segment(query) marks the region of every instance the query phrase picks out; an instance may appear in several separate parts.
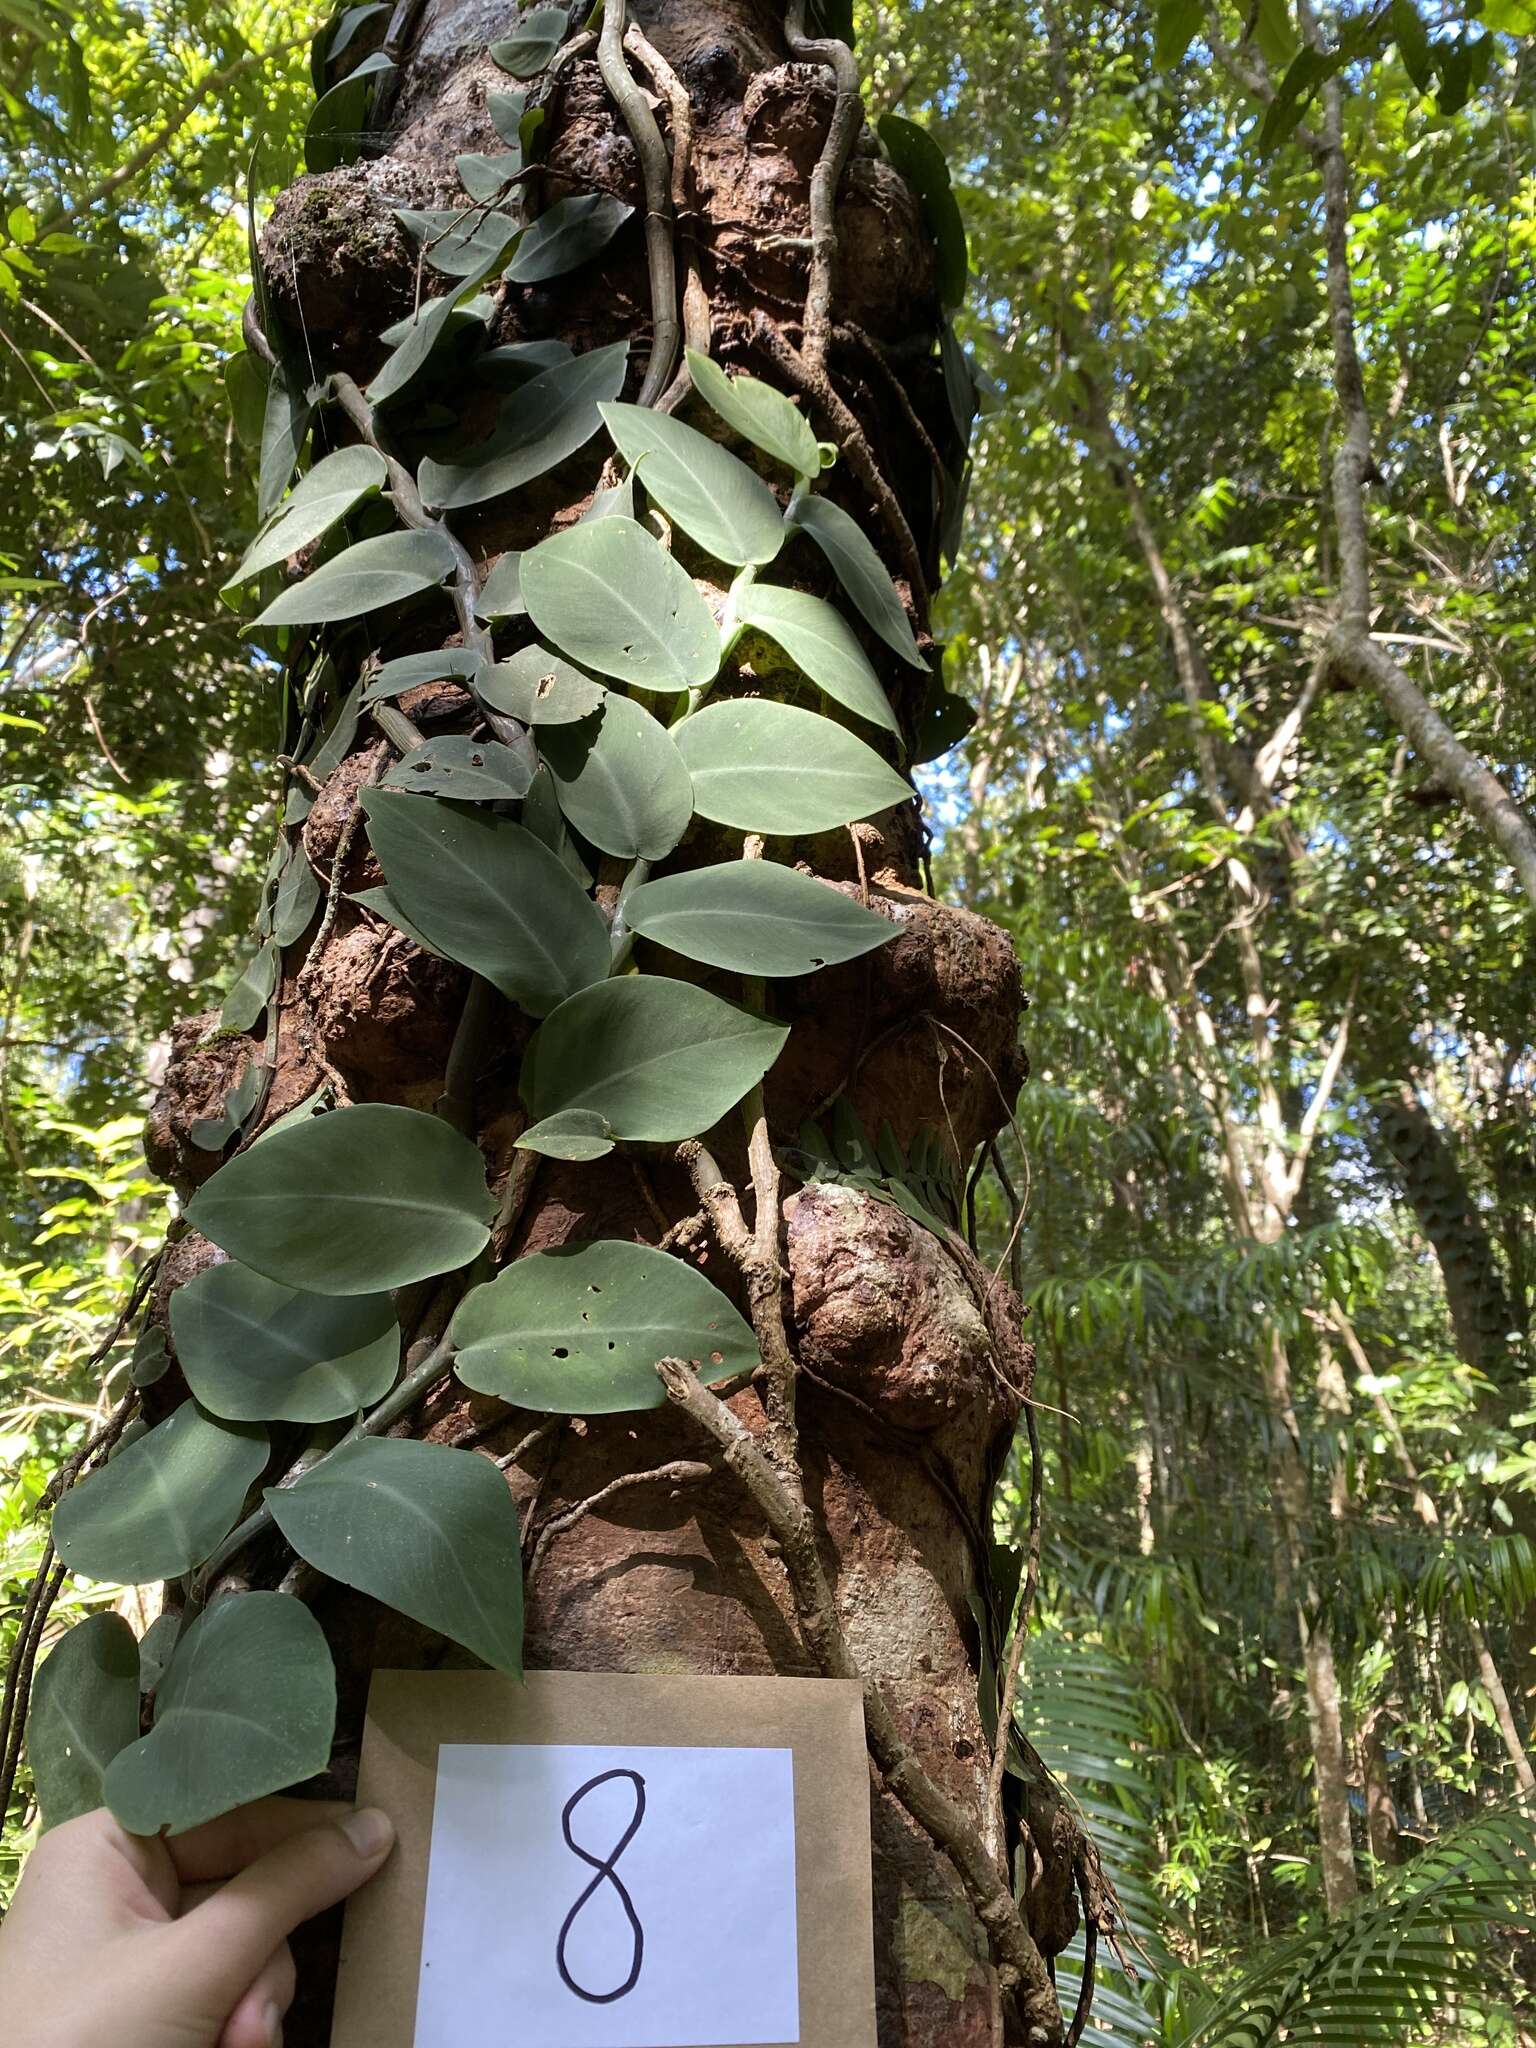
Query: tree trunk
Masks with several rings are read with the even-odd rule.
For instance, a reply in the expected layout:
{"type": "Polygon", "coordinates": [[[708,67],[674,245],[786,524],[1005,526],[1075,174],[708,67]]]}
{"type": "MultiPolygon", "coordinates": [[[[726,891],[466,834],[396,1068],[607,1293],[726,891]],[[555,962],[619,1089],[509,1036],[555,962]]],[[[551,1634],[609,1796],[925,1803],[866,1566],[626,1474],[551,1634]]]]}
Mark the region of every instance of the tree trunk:
{"type": "MultiPolygon", "coordinates": [[[[838,188],[831,319],[816,310],[812,180],[839,111],[857,113],[824,61],[790,61],[784,22],[758,0],[636,0],[630,57],[669,145],[676,254],[690,342],[792,394],[842,458],[827,485],[884,554],[921,635],[938,567],[936,463],[958,473],[964,456],[934,347],[941,319],[935,260],[918,199],[859,124],[838,188]]],[[[982,1835],[990,1749],[977,1699],[992,1493],[1033,1369],[1015,1301],[950,1230],[938,1235],[856,1188],[822,1183],[788,1194],[778,1241],[796,1375],[805,1491],[846,1642],[926,1772],[982,1835]]],[[[635,1484],[579,1513],[616,1480],[708,1452],[678,1409],[548,1425],[445,1382],[406,1428],[501,1456],[525,1517],[530,1665],[621,1672],[814,1673],[819,1667],[760,1506],[729,1476],[635,1484]]],[[[766,1126],[781,1155],[840,1092],[871,1136],[887,1121],[900,1147],[936,1143],[957,1170],[1004,1124],[1021,1075],[1019,967],[1001,931],[922,892],[923,827],[914,803],[859,826],[774,848],[897,924],[896,942],[847,966],[770,984],[770,1008],[793,1032],[766,1084],[766,1126]]],[[[303,843],[328,903],[282,959],[274,1080],[252,1136],[324,1083],[340,1102],[457,1103],[501,1187],[519,1164],[518,1060],[530,1022],[478,983],[473,1029],[461,1029],[470,979],[349,900],[380,882],[355,797],[392,759],[388,738],[366,723],[315,799],[303,843]]],[[[391,208],[462,206],[455,155],[496,148],[485,97],[510,85],[483,47],[513,27],[509,12],[430,0],[403,34],[391,130],[379,156],[299,181],[278,199],[262,252],[272,309],[321,375],[343,370],[364,387],[383,357],[377,335],[412,309],[419,263],[391,208]]],[[[609,191],[637,209],[597,262],[545,284],[503,290],[491,337],[499,344],[559,337],[578,351],[632,339],[627,398],[635,399],[657,336],[641,161],[589,40],[531,85],[545,116],[530,213],[574,192],[609,191]]],[[[876,1773],[872,1787],[880,2041],[890,2048],[962,2048],[995,2040],[996,1983],[970,1888],[876,1773]]],[[[535,1164],[506,1257],[596,1236],[667,1245],[739,1293],[693,1148],[535,1164]]],[[[317,1600],[340,1670],[343,1720],[333,1784],[349,1788],[370,1670],[443,1662],[443,1644],[361,1598],[329,1587],[317,1600]]],[[[193,1120],[216,1111],[243,1040],[209,1038],[206,1018],[185,1029],[151,1122],[151,1161],[184,1195],[218,1164],[190,1141],[193,1120]]],[[[601,459],[589,449],[531,487],[460,520],[458,533],[481,566],[571,523],[591,504],[601,459]]],[[[1071,1825],[1044,1789],[1031,1796],[1029,1931],[1047,1956],[1074,1932],[1071,1825]]],[[[423,732],[465,731],[470,703],[452,683],[407,692],[398,708],[423,732]]],[[[863,636],[909,738],[916,733],[926,682],[863,636]]],[[[289,2048],[319,2048],[327,2034],[327,1973],[312,1961],[289,2048]]],[[[671,868],[739,856],[743,842],[696,819],[671,868]]],[[[219,1256],[203,1238],[183,1233],[167,1258],[157,1301],[219,1256]]],[[[732,1184],[752,1185],[744,1132],[731,1121],[706,1139],[732,1184]]],[[[832,596],[826,561],[798,540],[775,577],[832,596]]],[[[291,1561],[276,1544],[252,1554],[253,1582],[274,1585],[291,1561]]],[[[1059,2040],[1037,1999],[1033,2032],[1014,2010],[1007,2039],[1059,2040]]],[[[431,422],[395,410],[395,441],[410,451],[431,422]]],[[[766,1423],[752,1388],[729,1405],[754,1436],[766,1423]]],[[[710,416],[679,382],[666,399],[707,431],[710,416]]],[[[750,643],[742,685],[785,668],[750,643]]],[[[721,593],[680,539],[676,551],[719,611],[721,593]]],[[[610,860],[598,875],[598,901],[611,912],[622,874],[610,860]]],[[[516,618],[496,636],[501,656],[525,641],[516,618]]],[[[175,1372],[151,1393],[161,1411],[181,1392],[175,1372]]],[[[490,418],[471,390],[461,424],[490,418]]]]}

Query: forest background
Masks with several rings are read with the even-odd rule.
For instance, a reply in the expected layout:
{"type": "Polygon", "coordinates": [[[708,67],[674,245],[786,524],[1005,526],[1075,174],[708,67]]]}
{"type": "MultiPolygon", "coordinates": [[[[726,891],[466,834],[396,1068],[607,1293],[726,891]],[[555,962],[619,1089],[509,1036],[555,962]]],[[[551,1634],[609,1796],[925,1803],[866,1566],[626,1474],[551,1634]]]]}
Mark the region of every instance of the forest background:
{"type": "MultiPolygon", "coordinates": [[[[1329,485],[1342,441],[1317,126],[1335,89],[1349,190],[1345,250],[1375,463],[1368,491],[1370,636],[1520,805],[1532,799],[1536,392],[1536,11],[1516,0],[1449,12],[1398,0],[1326,24],[1339,64],[1323,95],[1287,6],[936,0],[857,9],[868,102],[929,124],[954,167],[974,272],[962,331],[988,381],[966,533],[941,609],[948,684],[978,704],[975,729],[925,774],[938,888],[1009,927],[1025,968],[1031,1072],[1001,1157],[1029,1207],[1014,1254],[1040,1354],[1046,1557],[1023,1716],[1095,1826],[1142,1952],[1102,1987],[1089,2040],[1184,2042],[1226,1991],[1320,2040],[1529,2040],[1531,1955],[1506,1899],[1536,1700],[1536,1411],[1529,1344],[1536,1168],[1531,905],[1452,776],[1325,647],[1351,570],[1329,485]]],[[[224,377],[249,289],[247,204],[292,178],[312,95],[306,52],[318,18],[285,4],[0,1],[0,1247],[0,1651],[42,1544],[34,1508],[103,1391],[91,1355],[167,1217],[138,1135],[172,1021],[219,999],[249,929],[268,835],[279,724],[273,672],[252,659],[218,590],[254,525],[254,459],[232,420],[224,377]]],[[[0,1849],[1,1897],[29,1838],[19,1809],[0,1849]]],[[[115,1591],[91,1585],[60,1607],[60,1627],[115,1591]]],[[[1017,1476],[1000,1503],[1008,1535],[1028,1519],[1017,1476]]]]}

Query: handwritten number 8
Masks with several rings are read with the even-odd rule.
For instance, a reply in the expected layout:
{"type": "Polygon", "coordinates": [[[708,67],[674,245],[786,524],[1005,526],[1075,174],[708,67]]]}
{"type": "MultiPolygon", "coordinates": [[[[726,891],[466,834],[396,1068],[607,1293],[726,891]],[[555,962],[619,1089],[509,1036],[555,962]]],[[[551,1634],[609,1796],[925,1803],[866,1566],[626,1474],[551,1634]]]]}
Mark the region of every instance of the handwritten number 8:
{"type": "Polygon", "coordinates": [[[594,2004],[609,2004],[631,1992],[639,1978],[643,1960],[644,1932],[627,1889],[616,1871],[617,1863],[639,1829],[646,1810],[645,1780],[638,1772],[615,1768],[591,1779],[579,1787],[565,1804],[560,1820],[566,1846],[597,1873],[575,1901],[560,1928],[556,1946],[556,1966],[562,1981],[577,1997],[594,2004]],[[632,1930],[633,1952],[629,1974],[616,1988],[601,1992],[589,1990],[575,1981],[566,1964],[566,1944],[576,1919],[604,1881],[612,1885],[632,1930]],[[634,1791],[635,1811],[626,1829],[606,1857],[595,1856],[574,1839],[570,1820],[581,1801],[598,1787],[618,1779],[630,1780],[634,1791]]]}

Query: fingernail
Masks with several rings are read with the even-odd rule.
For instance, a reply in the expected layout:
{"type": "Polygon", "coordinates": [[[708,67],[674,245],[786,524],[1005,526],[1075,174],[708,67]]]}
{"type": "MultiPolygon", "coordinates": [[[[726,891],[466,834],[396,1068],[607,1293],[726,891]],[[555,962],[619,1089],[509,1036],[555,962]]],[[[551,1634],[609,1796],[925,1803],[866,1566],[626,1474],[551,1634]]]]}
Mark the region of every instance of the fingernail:
{"type": "Polygon", "coordinates": [[[370,1860],[382,1855],[394,1840],[394,1826],[387,1814],[376,1808],[361,1808],[339,1822],[342,1831],[360,1857],[370,1860]]]}
{"type": "Polygon", "coordinates": [[[265,2038],[270,2048],[281,2048],[283,2029],[283,2015],[278,2005],[274,2002],[269,2002],[265,2007],[262,2014],[262,2022],[265,2038]]]}

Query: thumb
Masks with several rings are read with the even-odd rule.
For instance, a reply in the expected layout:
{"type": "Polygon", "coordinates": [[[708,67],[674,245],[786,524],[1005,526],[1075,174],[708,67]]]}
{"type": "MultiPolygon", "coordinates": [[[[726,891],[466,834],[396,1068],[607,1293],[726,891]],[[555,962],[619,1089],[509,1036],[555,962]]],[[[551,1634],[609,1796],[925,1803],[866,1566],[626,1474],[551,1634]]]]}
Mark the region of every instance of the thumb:
{"type": "Polygon", "coordinates": [[[295,1835],[262,1856],[175,1923],[174,1933],[180,1952],[183,1982],[200,2004],[205,1998],[225,2012],[240,1998],[270,1956],[300,1923],[349,1896],[380,1869],[394,1844],[394,1827],[388,1816],[376,1808],[364,1808],[295,1835]]]}

